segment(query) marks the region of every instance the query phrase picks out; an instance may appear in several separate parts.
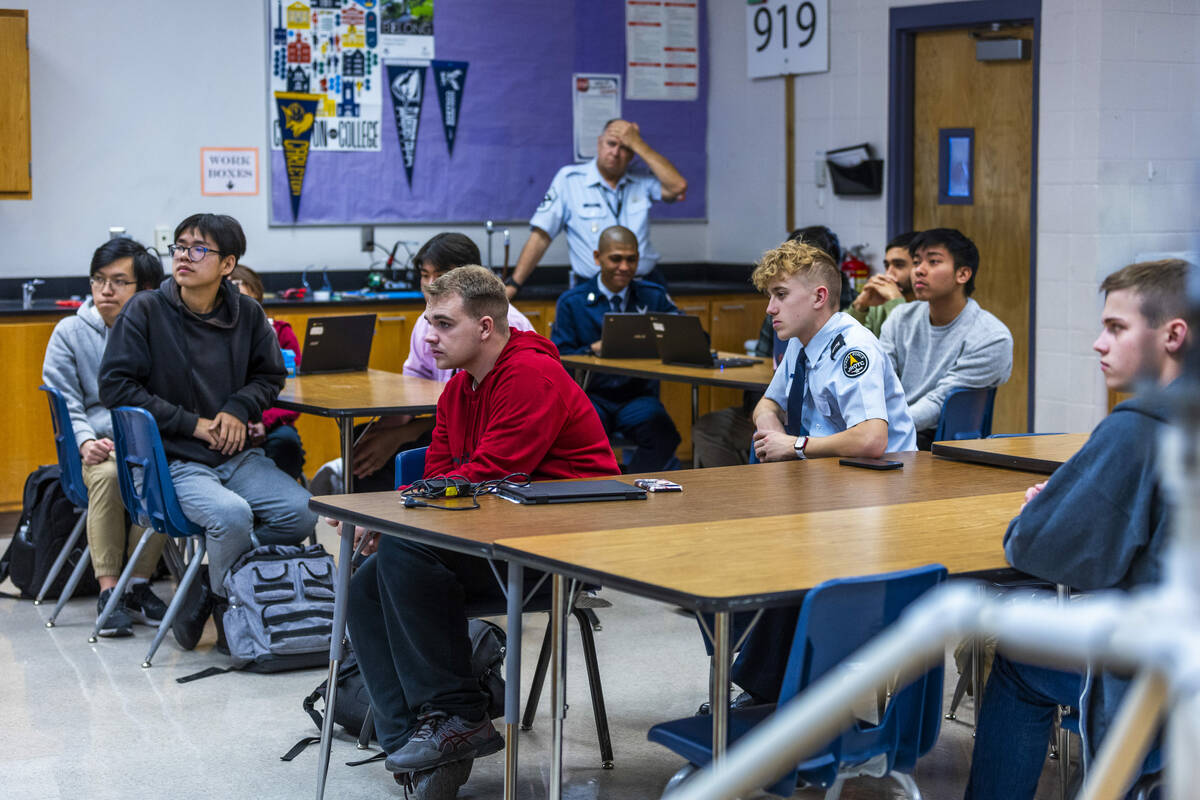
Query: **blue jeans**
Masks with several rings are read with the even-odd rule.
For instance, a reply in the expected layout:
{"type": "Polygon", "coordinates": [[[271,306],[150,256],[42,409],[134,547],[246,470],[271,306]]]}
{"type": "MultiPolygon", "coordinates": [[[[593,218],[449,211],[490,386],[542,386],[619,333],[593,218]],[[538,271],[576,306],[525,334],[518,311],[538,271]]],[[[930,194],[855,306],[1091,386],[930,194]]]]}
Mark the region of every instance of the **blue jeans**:
{"type": "Polygon", "coordinates": [[[607,434],[619,433],[635,443],[636,449],[627,471],[633,473],[653,472],[662,470],[673,457],[681,439],[673,422],[657,396],[643,395],[624,400],[612,400],[589,392],[589,397],[607,434]]]}
{"type": "Polygon", "coordinates": [[[224,598],[223,580],[237,558],[252,548],[251,535],[252,531],[261,544],[296,544],[312,533],[318,518],[308,507],[309,492],[276,467],[260,448],[250,448],[242,451],[216,467],[185,460],[170,460],[169,468],[181,509],[189,520],[205,529],[211,588],[224,598]]]}
{"type": "Polygon", "coordinates": [[[1079,706],[1082,681],[1081,674],[1066,672],[1011,661],[997,653],[985,690],[977,728],[966,800],[1033,800],[1043,768],[1057,706],[1079,706]]]}

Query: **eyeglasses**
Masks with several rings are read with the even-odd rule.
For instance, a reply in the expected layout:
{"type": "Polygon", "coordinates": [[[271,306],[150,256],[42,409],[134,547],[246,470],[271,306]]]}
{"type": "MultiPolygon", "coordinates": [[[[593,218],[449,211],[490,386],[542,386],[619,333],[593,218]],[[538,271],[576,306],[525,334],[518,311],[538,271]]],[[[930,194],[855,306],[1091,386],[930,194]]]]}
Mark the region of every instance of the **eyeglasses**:
{"type": "Polygon", "coordinates": [[[194,263],[202,261],[210,252],[221,256],[221,251],[201,245],[193,245],[189,247],[173,244],[167,246],[168,253],[174,258],[177,254],[182,253],[186,254],[188,260],[194,263]]]}
{"type": "Polygon", "coordinates": [[[99,275],[94,275],[89,279],[92,286],[97,289],[101,289],[106,285],[117,291],[136,285],[136,281],[131,281],[120,278],[109,278],[99,275]]]}

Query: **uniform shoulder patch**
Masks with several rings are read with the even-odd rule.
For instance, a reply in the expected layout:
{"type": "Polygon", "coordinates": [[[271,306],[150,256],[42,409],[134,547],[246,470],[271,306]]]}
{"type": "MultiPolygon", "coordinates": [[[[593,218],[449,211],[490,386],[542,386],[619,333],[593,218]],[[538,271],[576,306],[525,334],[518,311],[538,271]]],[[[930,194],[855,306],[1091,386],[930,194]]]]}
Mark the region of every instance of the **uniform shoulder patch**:
{"type": "Polygon", "coordinates": [[[539,212],[548,210],[553,204],[557,198],[557,192],[552,186],[544,196],[543,200],[539,205],[537,209],[539,212]]]}
{"type": "Polygon", "coordinates": [[[830,350],[830,360],[832,361],[836,360],[839,352],[845,345],[845,340],[844,335],[839,333],[832,342],[830,350]]]}
{"type": "Polygon", "coordinates": [[[869,361],[867,356],[861,349],[852,349],[847,352],[842,360],[842,371],[847,377],[854,378],[861,376],[867,369],[869,365],[869,361]]]}

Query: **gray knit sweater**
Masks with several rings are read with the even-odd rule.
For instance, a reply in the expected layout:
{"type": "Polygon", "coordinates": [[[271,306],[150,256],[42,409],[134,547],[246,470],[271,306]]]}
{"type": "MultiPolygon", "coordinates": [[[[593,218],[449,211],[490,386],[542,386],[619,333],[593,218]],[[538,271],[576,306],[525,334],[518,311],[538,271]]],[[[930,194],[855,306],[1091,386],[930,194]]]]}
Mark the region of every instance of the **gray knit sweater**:
{"type": "Polygon", "coordinates": [[[44,382],[62,393],[65,398],[77,443],[81,445],[89,439],[112,438],[113,432],[110,411],[99,401],[98,374],[107,339],[108,328],[89,297],[75,314],[60,320],[53,331],[45,353],[42,376],[44,382]]]}
{"type": "Polygon", "coordinates": [[[892,360],[901,381],[916,430],[921,431],[936,428],[943,403],[951,390],[957,388],[984,388],[997,386],[1007,381],[1011,373],[1013,344],[1011,333],[998,318],[981,308],[975,300],[968,299],[966,306],[954,321],[944,326],[934,326],[930,323],[928,303],[922,300],[895,307],[884,322],[880,335],[881,344],[892,360]]]}

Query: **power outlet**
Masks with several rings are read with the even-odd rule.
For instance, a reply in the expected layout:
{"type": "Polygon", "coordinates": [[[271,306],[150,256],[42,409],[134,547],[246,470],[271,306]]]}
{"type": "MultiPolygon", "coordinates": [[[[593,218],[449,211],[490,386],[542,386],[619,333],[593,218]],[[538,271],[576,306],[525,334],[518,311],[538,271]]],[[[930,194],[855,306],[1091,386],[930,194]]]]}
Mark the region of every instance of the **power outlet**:
{"type": "Polygon", "coordinates": [[[160,254],[165,256],[167,253],[167,247],[172,244],[172,229],[168,226],[159,225],[154,228],[154,247],[160,254]]]}
{"type": "Polygon", "coordinates": [[[374,226],[361,226],[361,251],[369,253],[375,249],[374,226]]]}

